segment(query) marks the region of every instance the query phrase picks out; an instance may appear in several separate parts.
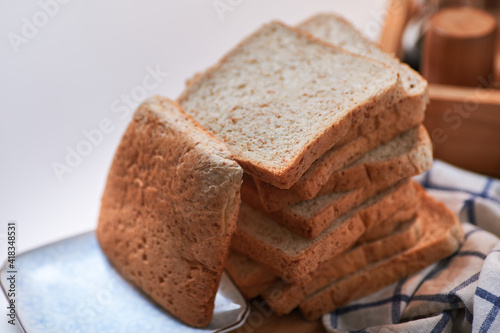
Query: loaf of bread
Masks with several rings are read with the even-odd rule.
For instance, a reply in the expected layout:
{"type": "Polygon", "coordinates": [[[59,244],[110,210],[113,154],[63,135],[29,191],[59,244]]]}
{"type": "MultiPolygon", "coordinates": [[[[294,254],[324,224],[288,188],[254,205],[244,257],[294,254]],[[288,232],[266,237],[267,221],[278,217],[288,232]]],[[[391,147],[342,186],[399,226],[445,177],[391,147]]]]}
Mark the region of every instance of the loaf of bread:
{"type": "Polygon", "coordinates": [[[177,104],[165,98],[153,96],[139,107],[124,135],[114,157],[103,196],[97,230],[97,238],[102,249],[118,272],[138,287],[164,308],[189,325],[199,327],[207,326],[212,318],[215,298],[232,236],[235,230],[240,201],[240,189],[243,171],[220,142],[183,113],[177,104]]]}
{"type": "Polygon", "coordinates": [[[422,124],[428,99],[427,82],[416,72],[392,56],[384,53],[345,20],[331,13],[314,16],[294,29],[276,21],[265,25],[244,40],[212,67],[190,80],[177,103],[162,97],[152,97],[139,106],[117,149],[106,183],[96,235],[101,248],[117,271],[160,305],[186,324],[204,328],[212,321],[215,299],[224,267],[247,299],[262,296],[278,315],[286,314],[298,307],[306,318],[312,320],[353,300],[367,295],[456,251],[463,239],[463,231],[456,217],[441,204],[432,199],[410,178],[432,168],[432,146],[428,133],[422,124]]]}

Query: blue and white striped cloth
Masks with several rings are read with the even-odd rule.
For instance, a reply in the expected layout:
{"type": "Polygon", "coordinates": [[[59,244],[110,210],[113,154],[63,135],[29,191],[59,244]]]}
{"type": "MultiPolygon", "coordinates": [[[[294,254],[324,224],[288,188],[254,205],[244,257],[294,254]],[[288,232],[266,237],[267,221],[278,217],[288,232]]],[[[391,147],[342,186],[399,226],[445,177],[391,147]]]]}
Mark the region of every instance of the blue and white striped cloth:
{"type": "Polygon", "coordinates": [[[373,332],[500,332],[500,232],[500,181],[465,171],[436,160],[433,169],[416,178],[428,189],[428,193],[444,203],[457,214],[462,222],[466,236],[464,244],[456,254],[435,264],[380,291],[323,316],[323,323],[328,332],[344,332],[348,331],[373,332]]]}

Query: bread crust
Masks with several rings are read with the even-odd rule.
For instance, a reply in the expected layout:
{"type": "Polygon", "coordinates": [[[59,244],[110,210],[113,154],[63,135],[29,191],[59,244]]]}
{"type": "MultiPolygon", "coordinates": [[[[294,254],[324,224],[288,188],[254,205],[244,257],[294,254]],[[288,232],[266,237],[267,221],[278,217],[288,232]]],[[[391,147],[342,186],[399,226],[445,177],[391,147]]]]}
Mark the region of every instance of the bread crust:
{"type": "Polygon", "coordinates": [[[235,230],[240,200],[239,190],[243,172],[224,146],[186,115],[176,103],[164,98],[155,96],[139,106],[123,137],[114,157],[102,199],[101,208],[97,229],[97,238],[103,251],[120,274],[133,283],[169,312],[187,324],[197,327],[207,326],[212,318],[215,298],[232,236],[235,230]]]}

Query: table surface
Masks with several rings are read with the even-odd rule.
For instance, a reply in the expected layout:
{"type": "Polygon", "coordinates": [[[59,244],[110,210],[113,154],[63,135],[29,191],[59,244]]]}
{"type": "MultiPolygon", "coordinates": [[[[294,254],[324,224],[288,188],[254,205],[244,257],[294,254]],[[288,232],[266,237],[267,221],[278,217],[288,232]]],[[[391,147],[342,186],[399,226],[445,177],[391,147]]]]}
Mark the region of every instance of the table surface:
{"type": "MultiPolygon", "coordinates": [[[[293,25],[318,12],[336,12],[342,14],[373,40],[377,38],[383,25],[386,0],[360,0],[355,2],[324,0],[236,1],[232,0],[148,2],[126,1],[45,1],[53,5],[42,8],[38,0],[4,1],[0,3],[0,43],[1,53],[0,95],[2,118],[0,125],[0,189],[0,262],[7,257],[7,221],[17,221],[17,251],[21,252],[95,228],[100,198],[113,154],[132,113],[139,101],[150,95],[159,94],[174,98],[180,93],[187,78],[212,64],[240,40],[263,23],[276,19],[293,25]],[[110,124],[109,132],[97,135],[89,148],[83,142],[106,122],[110,124]],[[88,150],[86,156],[71,160],[71,152],[79,148],[88,150]],[[156,80],[143,82],[149,73],[157,71],[156,80]]],[[[265,322],[271,327],[287,322],[301,331],[317,329],[319,323],[308,324],[295,314],[288,319],[272,317],[265,322]]],[[[0,322],[0,331],[7,333],[20,332],[16,327],[12,327],[2,314],[0,322]]],[[[0,313],[6,309],[6,299],[0,296],[0,313]]],[[[266,324],[259,329],[266,331],[266,324]]]]}

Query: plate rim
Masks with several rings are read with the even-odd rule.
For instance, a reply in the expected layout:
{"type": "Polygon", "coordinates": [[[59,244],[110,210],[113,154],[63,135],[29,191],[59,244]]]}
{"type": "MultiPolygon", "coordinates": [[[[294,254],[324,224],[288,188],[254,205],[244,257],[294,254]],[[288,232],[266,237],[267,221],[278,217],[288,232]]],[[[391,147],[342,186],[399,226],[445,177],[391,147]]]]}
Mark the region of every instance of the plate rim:
{"type": "MultiPolygon", "coordinates": [[[[221,275],[221,279],[223,274],[228,274],[228,277],[231,282],[238,291],[244,302],[245,307],[240,319],[236,322],[226,327],[211,331],[211,332],[215,333],[219,333],[228,332],[236,329],[242,326],[246,321],[251,311],[250,305],[247,299],[242,295],[237,286],[232,280],[228,273],[224,269],[221,275]]],[[[95,234],[96,230],[94,229],[89,231],[88,231],[65,238],[54,241],[28,250],[22,252],[18,254],[16,252],[16,259],[21,256],[37,251],[50,246],[77,238],[83,237],[91,234],[95,234]]],[[[0,286],[4,295],[6,298],[8,303],[10,303],[10,299],[7,292],[5,288],[4,281],[0,278],[0,286]]],[[[17,310],[15,313],[15,319],[18,323],[22,333],[27,333],[27,332],[18,315],[17,310]]],[[[1,264],[0,269],[0,273],[7,269],[8,261],[7,257],[1,264]]],[[[177,319],[176,320],[180,323],[191,328],[196,329],[196,328],[188,325],[177,319]]],[[[168,310],[164,309],[166,311],[170,313],[168,310]]],[[[201,329],[200,332],[204,332],[201,329]]],[[[177,317],[171,315],[175,318],[177,317]]],[[[126,281],[130,283],[129,281],[125,280],[126,281]]]]}

